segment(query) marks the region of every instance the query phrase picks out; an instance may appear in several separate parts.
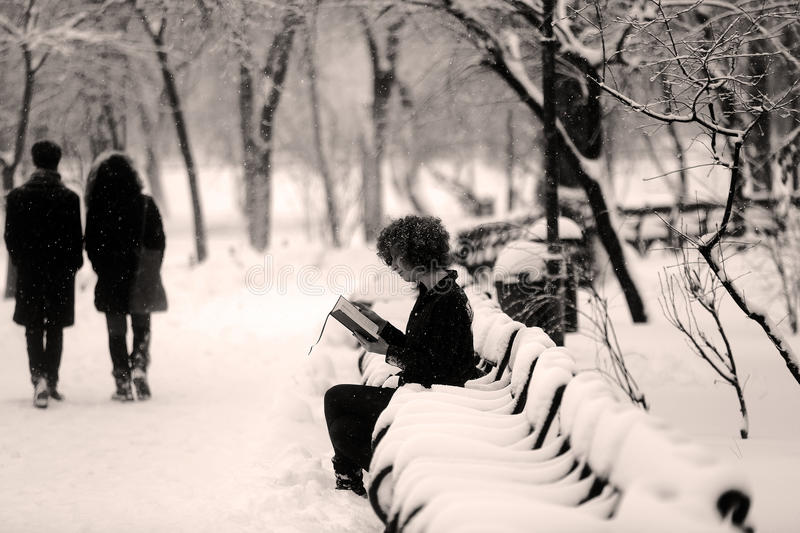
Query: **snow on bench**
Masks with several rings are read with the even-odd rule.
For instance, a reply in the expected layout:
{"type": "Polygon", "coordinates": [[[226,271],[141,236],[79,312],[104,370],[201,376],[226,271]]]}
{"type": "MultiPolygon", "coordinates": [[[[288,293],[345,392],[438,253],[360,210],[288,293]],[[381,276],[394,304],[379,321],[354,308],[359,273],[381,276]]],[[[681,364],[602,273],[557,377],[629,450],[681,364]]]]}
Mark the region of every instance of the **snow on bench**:
{"type": "MultiPolygon", "coordinates": [[[[368,490],[371,505],[389,532],[563,531],[574,532],[639,531],[722,532],[753,531],[747,521],[750,502],[748,482],[742,471],[620,397],[597,372],[577,372],[574,359],[564,347],[557,347],[541,329],[525,327],[502,313],[496,303],[477,292],[467,292],[475,314],[472,326],[475,348],[486,374],[462,387],[435,385],[429,389],[413,384],[401,386],[375,424],[368,490]]],[[[383,385],[393,372],[376,354],[361,354],[362,382],[383,385]]]]}

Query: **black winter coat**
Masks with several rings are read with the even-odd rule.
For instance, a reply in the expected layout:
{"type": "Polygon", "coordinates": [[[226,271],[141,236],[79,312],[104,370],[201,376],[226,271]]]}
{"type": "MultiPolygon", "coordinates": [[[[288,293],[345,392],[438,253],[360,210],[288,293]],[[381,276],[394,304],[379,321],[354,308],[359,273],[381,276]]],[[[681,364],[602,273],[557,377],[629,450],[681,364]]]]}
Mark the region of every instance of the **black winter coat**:
{"type": "Polygon", "coordinates": [[[30,327],[49,325],[64,327],[74,324],[75,274],[82,264],[80,201],[78,195],[64,186],[58,172],[40,169],[33,173],[29,181],[8,193],[4,237],[11,261],[17,267],[16,304],[13,318],[16,323],[30,327]]]}
{"type": "Polygon", "coordinates": [[[104,209],[90,205],[87,214],[85,237],[85,247],[93,268],[99,278],[95,288],[95,305],[98,311],[106,313],[129,313],[129,296],[133,277],[137,267],[137,256],[142,236],[146,248],[162,251],[165,249],[165,236],[160,212],[152,198],[143,194],[122,204],[114,205],[104,209]]]}
{"type": "Polygon", "coordinates": [[[479,373],[475,365],[472,331],[471,332],[472,312],[465,294],[456,281],[457,271],[448,271],[448,275],[429,291],[421,284],[420,292],[408,320],[405,334],[387,322],[379,334],[390,345],[387,354],[387,360],[393,360],[402,368],[401,377],[403,383],[419,383],[425,386],[439,384],[463,386],[467,380],[477,377],[479,373]]]}

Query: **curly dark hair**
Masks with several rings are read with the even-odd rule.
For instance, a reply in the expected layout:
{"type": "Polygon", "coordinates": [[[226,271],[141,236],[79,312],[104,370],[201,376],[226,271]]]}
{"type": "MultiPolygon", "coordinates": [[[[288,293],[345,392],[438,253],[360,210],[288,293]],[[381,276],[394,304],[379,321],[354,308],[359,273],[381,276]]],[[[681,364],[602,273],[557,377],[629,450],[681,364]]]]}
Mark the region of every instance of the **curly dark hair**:
{"type": "Polygon", "coordinates": [[[138,197],[143,189],[143,184],[139,175],[134,166],[132,159],[126,153],[117,151],[106,151],[97,157],[91,167],[87,180],[85,192],[85,199],[87,206],[98,206],[126,202],[138,197]]]}
{"type": "Polygon", "coordinates": [[[392,260],[391,249],[396,248],[403,257],[415,267],[420,267],[428,270],[434,267],[444,267],[450,264],[451,260],[450,251],[450,236],[438,217],[408,215],[393,221],[381,231],[377,241],[378,255],[386,264],[391,265],[392,260]]]}

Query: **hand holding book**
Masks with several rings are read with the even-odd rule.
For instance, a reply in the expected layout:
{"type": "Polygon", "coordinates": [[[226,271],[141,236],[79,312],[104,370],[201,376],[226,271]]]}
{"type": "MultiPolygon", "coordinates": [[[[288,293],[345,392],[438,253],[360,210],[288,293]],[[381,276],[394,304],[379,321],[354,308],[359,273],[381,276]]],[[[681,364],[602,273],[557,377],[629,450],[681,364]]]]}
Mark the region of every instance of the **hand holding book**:
{"type": "Polygon", "coordinates": [[[345,298],[340,296],[334,307],[329,314],[353,333],[357,333],[366,340],[372,342],[378,341],[380,337],[380,331],[382,327],[386,322],[375,313],[370,310],[371,314],[379,320],[375,322],[371,317],[364,314],[361,309],[345,298]]]}
{"type": "Polygon", "coordinates": [[[369,307],[359,302],[355,301],[353,304],[359,311],[377,325],[381,328],[388,322],[384,319],[369,307]]]}
{"type": "MultiPolygon", "coordinates": [[[[389,345],[381,336],[381,331],[388,322],[367,306],[360,303],[351,302],[341,295],[329,314],[349,330],[363,347],[370,352],[381,354],[386,354],[389,345]]],[[[318,343],[322,336],[325,326],[324,324],[319,337],[314,346],[318,343]]],[[[311,353],[312,346],[308,353],[311,353]]]]}
{"type": "MultiPolygon", "coordinates": [[[[389,345],[384,339],[379,336],[375,341],[365,338],[354,331],[353,334],[362,346],[369,352],[386,355],[388,350],[389,345]]],[[[359,302],[352,302],[359,312],[366,317],[379,326],[378,334],[380,335],[381,330],[388,322],[369,307],[359,302]]]]}
{"type": "Polygon", "coordinates": [[[383,339],[379,337],[377,340],[373,341],[367,339],[362,336],[357,332],[353,332],[354,337],[355,337],[365,350],[369,352],[384,355],[386,355],[389,346],[387,342],[383,339]]]}

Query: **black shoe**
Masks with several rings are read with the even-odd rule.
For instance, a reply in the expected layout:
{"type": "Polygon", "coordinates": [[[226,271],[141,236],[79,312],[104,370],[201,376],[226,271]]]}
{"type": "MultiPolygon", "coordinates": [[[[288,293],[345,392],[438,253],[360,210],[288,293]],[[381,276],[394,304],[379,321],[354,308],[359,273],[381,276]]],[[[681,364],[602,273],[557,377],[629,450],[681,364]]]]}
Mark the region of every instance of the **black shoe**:
{"type": "Polygon", "coordinates": [[[363,476],[360,468],[345,468],[335,456],[332,460],[334,467],[334,472],[336,480],[336,490],[349,490],[362,497],[366,497],[367,492],[363,484],[363,476]]]}
{"type": "Polygon", "coordinates": [[[57,401],[63,401],[64,399],[63,395],[57,390],[57,385],[53,384],[48,384],[48,389],[49,397],[57,401]]]}
{"type": "Polygon", "coordinates": [[[111,399],[115,401],[124,402],[129,402],[134,400],[134,398],[130,380],[127,378],[116,378],[116,392],[112,395],[111,399]]]}
{"type": "Polygon", "coordinates": [[[37,380],[34,386],[34,392],[33,405],[38,408],[47,408],[48,404],[49,394],[47,384],[45,379],[40,377],[37,380]]]}
{"type": "Polygon", "coordinates": [[[357,495],[366,498],[367,496],[367,492],[360,477],[356,479],[351,479],[340,474],[336,474],[336,490],[347,490],[351,491],[357,495]]]}
{"type": "Polygon", "coordinates": [[[134,369],[132,374],[133,384],[136,390],[137,399],[141,401],[151,399],[151,391],[147,379],[145,371],[139,368],[134,369]]]}

